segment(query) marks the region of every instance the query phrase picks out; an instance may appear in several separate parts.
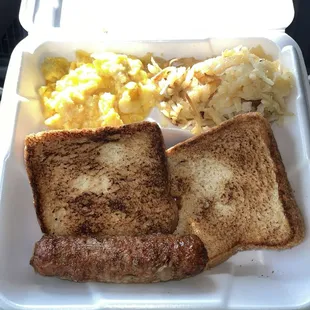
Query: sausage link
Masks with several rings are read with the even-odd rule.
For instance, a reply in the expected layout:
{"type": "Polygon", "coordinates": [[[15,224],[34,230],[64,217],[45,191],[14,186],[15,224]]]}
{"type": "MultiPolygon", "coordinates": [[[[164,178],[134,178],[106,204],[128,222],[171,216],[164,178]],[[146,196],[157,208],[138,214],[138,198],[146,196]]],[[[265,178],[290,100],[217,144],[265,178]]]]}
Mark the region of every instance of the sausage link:
{"type": "Polygon", "coordinates": [[[35,245],[34,253],[30,263],[38,274],[46,276],[56,276],[60,278],[80,282],[94,281],[101,282],[128,283],[146,283],[173,280],[177,280],[195,275],[203,271],[207,262],[207,252],[201,240],[195,235],[178,236],[174,235],[150,235],[146,236],[127,237],[119,236],[97,239],[90,237],[43,236],[35,245]]]}

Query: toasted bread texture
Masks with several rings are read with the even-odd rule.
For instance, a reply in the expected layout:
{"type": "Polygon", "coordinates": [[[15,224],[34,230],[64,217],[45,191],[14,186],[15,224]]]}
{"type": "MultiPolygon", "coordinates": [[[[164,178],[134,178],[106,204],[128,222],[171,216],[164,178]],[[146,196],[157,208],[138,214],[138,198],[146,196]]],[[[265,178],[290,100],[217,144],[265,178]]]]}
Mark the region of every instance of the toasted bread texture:
{"type": "Polygon", "coordinates": [[[140,235],[152,233],[171,233],[175,230],[178,220],[178,211],[176,203],[170,195],[170,186],[165,148],[161,131],[157,124],[148,122],[143,122],[116,128],[82,129],[70,130],[48,131],[27,136],[25,142],[25,161],[28,175],[33,192],[34,203],[38,219],[43,233],[59,235],[140,235]]]}
{"type": "Polygon", "coordinates": [[[250,113],[238,116],[199,136],[190,139],[167,150],[168,159],[172,180],[171,191],[173,196],[177,198],[180,210],[179,215],[179,222],[176,233],[181,234],[197,234],[204,243],[209,253],[209,260],[208,267],[212,267],[226,260],[238,251],[252,249],[288,249],[298,244],[304,239],[304,225],[300,210],[296,204],[272,130],[268,122],[259,113],[250,113]]]}

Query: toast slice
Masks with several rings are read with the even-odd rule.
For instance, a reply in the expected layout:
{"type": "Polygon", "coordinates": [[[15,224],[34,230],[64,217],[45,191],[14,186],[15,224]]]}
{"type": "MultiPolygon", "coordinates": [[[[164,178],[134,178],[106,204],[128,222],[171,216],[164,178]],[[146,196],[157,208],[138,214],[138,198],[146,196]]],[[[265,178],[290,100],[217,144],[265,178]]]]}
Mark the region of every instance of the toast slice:
{"type": "Polygon", "coordinates": [[[170,186],[165,148],[161,131],[157,124],[148,122],[143,122],[116,128],[108,127],[104,128],[48,131],[27,136],[25,140],[25,160],[27,171],[32,189],[37,217],[43,233],[58,235],[139,235],[154,233],[171,233],[175,230],[178,220],[178,211],[176,203],[170,195],[170,186]]]}
{"type": "Polygon", "coordinates": [[[300,243],[304,237],[304,223],[299,209],[296,204],[272,130],[268,122],[259,113],[250,113],[238,116],[199,136],[194,137],[167,150],[168,162],[172,179],[171,190],[172,196],[176,197],[180,208],[179,217],[179,223],[175,233],[182,234],[197,234],[204,243],[208,251],[210,260],[207,267],[212,267],[224,261],[238,251],[252,249],[287,249],[300,243]]]}

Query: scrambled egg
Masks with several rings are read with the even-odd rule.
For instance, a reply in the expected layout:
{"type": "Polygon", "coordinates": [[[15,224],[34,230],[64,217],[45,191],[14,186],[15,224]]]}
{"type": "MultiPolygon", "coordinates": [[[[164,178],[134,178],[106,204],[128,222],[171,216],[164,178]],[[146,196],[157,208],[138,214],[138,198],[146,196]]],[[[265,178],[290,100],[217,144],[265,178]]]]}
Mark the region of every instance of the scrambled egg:
{"type": "Polygon", "coordinates": [[[44,109],[45,124],[53,129],[92,128],[106,126],[116,126],[141,121],[147,117],[151,110],[158,102],[158,93],[155,86],[148,77],[141,60],[125,55],[108,52],[92,55],[79,50],[76,54],[76,60],[70,63],[67,59],[61,57],[51,58],[46,58],[41,68],[46,84],[39,89],[44,109]]]}
{"type": "Polygon", "coordinates": [[[39,91],[44,107],[45,124],[52,129],[63,129],[101,127],[106,126],[117,126],[141,121],[147,117],[153,107],[157,107],[168,120],[184,129],[187,128],[197,134],[223,122],[241,113],[256,111],[260,113],[270,121],[281,121],[285,115],[291,115],[287,109],[285,98],[289,95],[294,83],[293,74],[283,68],[278,60],[273,61],[271,57],[265,54],[261,47],[250,48],[239,46],[233,49],[223,51],[222,55],[201,61],[191,58],[184,58],[165,60],[149,53],[140,59],[130,56],[108,52],[91,54],[81,51],[76,52],[76,61],[70,62],[63,57],[46,58],[41,68],[47,84],[41,87],[39,91]]]}

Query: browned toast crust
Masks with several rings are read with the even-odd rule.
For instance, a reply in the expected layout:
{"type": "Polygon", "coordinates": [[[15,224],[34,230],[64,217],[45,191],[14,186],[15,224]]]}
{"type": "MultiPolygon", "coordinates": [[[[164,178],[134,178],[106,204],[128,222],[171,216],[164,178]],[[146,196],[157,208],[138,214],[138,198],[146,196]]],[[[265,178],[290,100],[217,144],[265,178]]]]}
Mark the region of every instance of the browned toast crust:
{"type": "MultiPolygon", "coordinates": [[[[255,130],[257,134],[261,135],[263,141],[270,155],[264,154],[264,158],[271,157],[272,162],[278,188],[278,194],[286,220],[288,221],[289,227],[281,240],[277,235],[277,241],[273,241],[274,236],[272,234],[270,238],[260,242],[250,242],[240,241],[238,236],[233,244],[233,241],[230,247],[225,249],[223,252],[217,251],[217,255],[213,256],[209,250],[209,260],[208,267],[212,267],[224,261],[237,252],[242,250],[267,248],[280,250],[290,248],[298,244],[304,239],[305,231],[303,219],[300,211],[297,205],[290,185],[285,170],[270,124],[258,113],[247,113],[249,114],[240,115],[213,128],[201,135],[187,140],[167,150],[172,177],[172,195],[176,197],[180,203],[181,213],[183,208],[182,199],[187,194],[190,182],[195,182],[195,180],[188,181],[180,172],[183,165],[182,161],[178,158],[179,154],[185,154],[189,159],[196,155],[191,153],[195,145],[195,153],[200,153],[202,158],[207,151],[206,146],[206,140],[209,145],[216,143],[216,140],[230,131],[239,130],[240,126],[245,130],[251,131],[255,130]]],[[[223,160],[224,168],[228,161],[224,145],[222,150],[217,151],[226,160],[223,160]]],[[[192,229],[181,229],[182,233],[195,233],[192,229]]],[[[234,223],[224,223],[229,226],[233,225],[237,225],[234,229],[238,230],[238,224],[234,223]]],[[[247,161],[252,159],[240,157],[240,161],[247,161]]],[[[180,216],[180,223],[185,220],[180,216]]],[[[224,229],[219,224],[218,229],[224,229]]],[[[208,182],[208,175],[204,181],[208,182]]],[[[234,197],[227,197],[230,199],[233,201],[234,197]]],[[[231,169],[228,164],[226,169],[231,169]]],[[[251,208],[256,208],[252,204],[251,208]]],[[[273,231],[271,226],[269,231],[273,231]]],[[[204,244],[208,249],[208,244],[204,244]]],[[[245,131],[244,136],[248,135],[245,131]]],[[[278,230],[274,229],[275,234],[278,230]]],[[[204,200],[209,197],[203,197],[204,200]]],[[[180,232],[178,228],[176,232],[180,232]]],[[[242,132],[240,136],[242,139],[242,132]]]]}
{"type": "Polygon", "coordinates": [[[26,167],[33,193],[34,203],[38,220],[40,224],[42,232],[49,234],[64,235],[79,235],[83,234],[96,235],[135,235],[158,232],[167,233],[173,232],[177,224],[178,217],[176,204],[169,194],[170,186],[165,148],[161,131],[157,124],[148,122],[142,122],[117,128],[109,127],[93,129],[55,130],[30,135],[25,138],[25,159],[26,167]]]}
{"type": "MultiPolygon", "coordinates": [[[[302,242],[305,236],[305,230],[304,221],[300,210],[296,202],[292,189],[288,180],[284,165],[274,136],[270,125],[265,118],[264,120],[268,133],[270,153],[275,165],[276,176],[277,180],[278,186],[279,197],[282,203],[285,214],[290,224],[291,230],[291,237],[283,247],[284,248],[290,248],[302,242]]],[[[278,248],[281,249],[281,247],[278,248]]]]}

